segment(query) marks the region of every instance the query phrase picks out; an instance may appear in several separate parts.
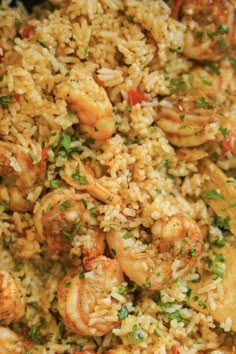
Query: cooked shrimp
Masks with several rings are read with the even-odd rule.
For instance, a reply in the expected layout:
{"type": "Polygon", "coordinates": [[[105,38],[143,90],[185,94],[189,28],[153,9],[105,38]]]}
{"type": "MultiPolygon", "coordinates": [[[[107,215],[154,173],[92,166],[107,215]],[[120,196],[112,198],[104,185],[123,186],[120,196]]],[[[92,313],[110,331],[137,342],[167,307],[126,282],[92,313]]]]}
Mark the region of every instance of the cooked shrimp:
{"type": "Polygon", "coordinates": [[[0,174],[2,182],[0,186],[0,203],[3,204],[5,208],[15,211],[31,211],[33,208],[33,202],[29,195],[36,193],[33,199],[35,200],[39,195],[41,193],[46,169],[45,170],[46,164],[45,151],[42,152],[42,157],[39,163],[34,164],[34,158],[28,150],[19,145],[7,142],[0,141],[0,174]]]}
{"type": "Polygon", "coordinates": [[[79,130],[89,137],[93,138],[98,143],[104,142],[111,137],[115,130],[115,117],[112,110],[112,106],[110,101],[104,88],[98,85],[94,80],[91,74],[83,69],[79,68],[75,68],[71,70],[70,75],[64,82],[58,85],[55,93],[57,98],[65,99],[71,109],[77,116],[79,120],[79,130]]]}
{"type": "Polygon", "coordinates": [[[81,275],[73,274],[66,277],[61,281],[58,287],[58,309],[62,317],[66,328],[71,332],[89,336],[100,336],[104,335],[113,329],[119,322],[118,312],[121,307],[126,301],[123,295],[117,295],[118,287],[124,282],[123,273],[118,262],[104,256],[99,256],[87,263],[87,271],[81,275]]]}
{"type": "Polygon", "coordinates": [[[89,257],[95,257],[98,255],[103,254],[105,246],[104,236],[97,225],[96,214],[96,210],[91,197],[88,201],[86,195],[75,194],[74,189],[60,188],[52,192],[46,194],[35,208],[34,213],[34,222],[36,229],[40,235],[47,243],[50,249],[56,254],[60,254],[69,252],[73,245],[79,244],[79,247],[81,247],[83,256],[89,257]]]}
{"type": "Polygon", "coordinates": [[[199,60],[218,60],[227,55],[235,44],[235,8],[233,2],[229,0],[183,0],[180,8],[179,17],[182,23],[187,26],[187,30],[185,34],[185,43],[183,51],[184,55],[192,59],[199,60]]]}
{"type": "Polygon", "coordinates": [[[0,300],[1,304],[0,309],[0,322],[7,324],[18,321],[25,313],[26,305],[26,299],[21,288],[20,284],[15,280],[11,274],[4,270],[0,270],[0,300]]]}
{"type": "Polygon", "coordinates": [[[162,100],[160,104],[157,120],[157,124],[166,134],[170,142],[174,145],[181,147],[189,147],[198,146],[206,142],[214,139],[219,129],[217,120],[216,119],[217,108],[220,109],[217,105],[218,102],[215,95],[208,92],[201,91],[197,89],[193,89],[180,96],[173,95],[162,100]]]}
{"type": "Polygon", "coordinates": [[[141,233],[137,230],[124,231],[120,230],[113,230],[107,233],[107,241],[111,251],[120,264],[124,272],[128,277],[139,285],[145,288],[155,290],[160,290],[167,284],[188,273],[195,264],[202,251],[203,240],[203,236],[198,226],[194,220],[189,217],[179,215],[171,217],[166,223],[158,221],[155,222],[151,230],[152,238],[152,242],[140,241],[141,233]]]}
{"type": "Polygon", "coordinates": [[[201,66],[196,66],[192,71],[190,76],[190,80],[194,88],[198,88],[199,90],[203,90],[204,92],[208,91],[210,95],[214,92],[222,104],[229,96],[229,92],[235,91],[233,86],[235,79],[235,72],[232,67],[231,63],[227,60],[225,60],[220,63],[215,64],[209,63],[209,65],[201,66]],[[215,69],[216,73],[213,73],[215,69]]]}
{"type": "Polygon", "coordinates": [[[95,177],[93,172],[91,168],[85,165],[77,155],[74,155],[71,159],[66,162],[63,169],[60,171],[60,175],[67,183],[73,187],[78,190],[85,190],[95,198],[107,204],[113,204],[111,205],[121,204],[121,200],[120,197],[114,194],[110,191],[95,177]]]}
{"type": "Polygon", "coordinates": [[[29,350],[32,345],[33,344],[29,341],[22,338],[14,332],[8,328],[2,327],[0,327],[0,353],[3,354],[21,354],[26,353],[28,349],[29,350]]]}
{"type": "Polygon", "coordinates": [[[200,160],[208,156],[208,153],[202,149],[193,149],[181,148],[183,149],[179,149],[176,154],[178,158],[178,160],[188,162],[195,162],[200,160]]]}

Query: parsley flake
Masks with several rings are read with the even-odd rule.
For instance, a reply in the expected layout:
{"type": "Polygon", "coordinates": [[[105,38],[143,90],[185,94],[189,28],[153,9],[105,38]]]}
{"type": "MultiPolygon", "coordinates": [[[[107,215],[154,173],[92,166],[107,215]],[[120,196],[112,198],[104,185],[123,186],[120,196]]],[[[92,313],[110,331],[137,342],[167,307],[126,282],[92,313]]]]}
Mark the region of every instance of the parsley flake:
{"type": "Polygon", "coordinates": [[[204,190],[203,192],[203,196],[207,199],[223,200],[224,200],[224,196],[217,190],[213,189],[207,189],[209,190],[204,190]]]}

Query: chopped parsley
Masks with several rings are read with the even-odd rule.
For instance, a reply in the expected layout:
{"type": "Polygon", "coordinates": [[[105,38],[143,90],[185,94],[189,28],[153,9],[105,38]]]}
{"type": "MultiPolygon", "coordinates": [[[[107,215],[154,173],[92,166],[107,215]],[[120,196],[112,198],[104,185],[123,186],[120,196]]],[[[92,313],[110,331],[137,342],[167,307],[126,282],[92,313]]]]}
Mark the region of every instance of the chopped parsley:
{"type": "Polygon", "coordinates": [[[132,106],[128,105],[129,106],[126,106],[124,110],[125,112],[129,112],[129,114],[132,110],[132,106]]]}
{"type": "Polygon", "coordinates": [[[30,159],[31,157],[32,162],[36,161],[37,157],[32,153],[29,153],[30,159]]]}
{"type": "Polygon", "coordinates": [[[36,310],[36,311],[41,312],[42,311],[41,306],[40,308],[36,302],[32,302],[28,304],[36,310]]]}
{"type": "Polygon", "coordinates": [[[70,206],[69,200],[67,200],[65,201],[59,205],[59,210],[63,211],[67,210],[70,206]]]}
{"type": "Polygon", "coordinates": [[[225,262],[225,257],[220,253],[218,254],[216,254],[215,258],[215,262],[225,263],[223,262],[225,262]]]}
{"type": "Polygon", "coordinates": [[[220,127],[219,129],[223,136],[225,137],[229,135],[229,130],[225,127],[220,127]]]}
{"type": "Polygon", "coordinates": [[[189,300],[191,296],[192,290],[193,289],[189,288],[188,289],[186,293],[186,296],[188,300],[189,300]]]}
{"type": "Polygon", "coordinates": [[[62,138],[61,141],[62,146],[63,146],[67,153],[69,153],[71,149],[71,136],[69,134],[65,133],[62,138]]]}
{"type": "Polygon", "coordinates": [[[71,177],[77,181],[80,185],[86,185],[88,184],[87,180],[85,176],[81,176],[80,173],[80,164],[78,163],[76,168],[76,172],[74,173],[72,173],[71,177]]]}
{"type": "Polygon", "coordinates": [[[61,323],[59,326],[59,332],[61,339],[65,333],[65,328],[64,324],[61,323]]]}
{"type": "Polygon", "coordinates": [[[220,64],[211,62],[212,61],[203,61],[202,64],[206,66],[208,70],[209,73],[212,74],[219,74],[220,72],[220,64]]]}
{"type": "Polygon", "coordinates": [[[172,94],[177,93],[180,88],[181,90],[181,87],[186,83],[181,79],[172,79],[170,82],[170,89],[172,94]]]}
{"type": "Polygon", "coordinates": [[[50,186],[52,189],[56,189],[59,188],[59,184],[57,180],[54,180],[50,181],[50,186]]]}
{"type": "Polygon", "coordinates": [[[202,82],[206,85],[209,86],[211,86],[213,82],[208,80],[204,77],[201,77],[202,82]]]}
{"type": "Polygon", "coordinates": [[[121,320],[126,319],[124,318],[128,317],[129,313],[129,311],[126,306],[124,306],[118,311],[118,315],[121,320]]]}
{"type": "Polygon", "coordinates": [[[96,209],[95,207],[90,207],[92,208],[88,209],[89,213],[90,213],[91,217],[96,218],[97,218],[96,209]]]}
{"type": "Polygon", "coordinates": [[[137,137],[133,137],[135,138],[124,138],[124,145],[128,145],[138,143],[139,142],[139,138],[137,137]]]}
{"type": "Polygon", "coordinates": [[[215,268],[211,269],[211,271],[212,273],[217,275],[217,277],[223,278],[224,272],[222,268],[215,268]]]}
{"type": "Polygon", "coordinates": [[[179,47],[177,48],[169,48],[169,52],[172,53],[177,53],[182,50],[181,49],[180,47],[179,47]]]}
{"type": "Polygon", "coordinates": [[[37,327],[34,325],[32,325],[29,330],[29,333],[28,334],[31,339],[35,342],[37,342],[41,341],[42,337],[42,336],[39,331],[37,327]]]}
{"type": "Polygon", "coordinates": [[[86,185],[88,184],[87,180],[85,176],[75,175],[77,174],[72,174],[72,178],[76,180],[80,185],[86,185]]]}
{"type": "Polygon", "coordinates": [[[118,289],[118,293],[121,295],[125,295],[126,293],[126,286],[122,284],[121,284],[118,289]]]}
{"type": "Polygon", "coordinates": [[[196,252],[197,254],[196,249],[192,248],[194,249],[190,249],[189,251],[189,255],[192,257],[196,256],[196,252]]]}
{"type": "Polygon", "coordinates": [[[16,266],[16,271],[21,271],[23,269],[24,265],[23,263],[18,263],[16,266]]]}
{"type": "Polygon", "coordinates": [[[112,248],[111,251],[113,254],[114,255],[116,255],[116,250],[112,248]]]}
{"type": "Polygon", "coordinates": [[[40,40],[36,40],[36,41],[40,46],[44,48],[49,48],[47,46],[44,42],[40,40]]]}
{"type": "Polygon", "coordinates": [[[224,25],[220,25],[217,30],[216,33],[219,34],[227,34],[229,32],[229,28],[228,27],[224,25]]]}
{"type": "Polygon", "coordinates": [[[137,340],[139,341],[143,341],[144,339],[144,334],[143,330],[139,327],[138,326],[137,324],[134,324],[132,328],[132,337],[137,340]]]}
{"type": "Polygon", "coordinates": [[[207,103],[206,97],[202,96],[200,96],[198,100],[197,98],[196,104],[196,108],[200,108],[213,109],[213,105],[208,102],[207,103]]]}
{"type": "Polygon", "coordinates": [[[75,348],[75,349],[80,351],[81,350],[83,349],[84,345],[85,344],[80,343],[76,345],[75,348]]]}
{"type": "Polygon", "coordinates": [[[207,307],[205,303],[201,300],[199,298],[198,303],[198,304],[201,308],[206,309],[207,307]]]}
{"type": "Polygon", "coordinates": [[[87,45],[84,49],[84,57],[85,59],[88,55],[89,48],[87,45]]]}
{"type": "Polygon", "coordinates": [[[15,26],[17,30],[22,26],[23,22],[21,21],[17,18],[15,18],[15,26]]]}
{"type": "Polygon", "coordinates": [[[67,231],[65,230],[61,230],[61,233],[70,241],[74,240],[73,239],[73,235],[67,231]]]}
{"type": "Polygon", "coordinates": [[[182,316],[178,310],[175,310],[177,311],[168,314],[168,319],[170,320],[174,320],[174,319],[178,321],[176,322],[182,322],[186,321],[182,316]]]}
{"type": "Polygon", "coordinates": [[[151,282],[149,278],[146,278],[145,283],[141,285],[147,289],[149,289],[151,286],[151,282]]]}
{"type": "Polygon", "coordinates": [[[1,105],[3,109],[7,109],[9,105],[9,103],[11,103],[13,99],[13,96],[11,95],[8,95],[4,96],[0,96],[0,105],[1,105]]]}
{"type": "Polygon", "coordinates": [[[159,338],[161,337],[161,334],[155,330],[154,330],[153,334],[159,338]]]}
{"type": "Polygon", "coordinates": [[[38,271],[42,274],[40,275],[44,275],[46,272],[46,271],[43,264],[39,264],[37,265],[38,271]]]}
{"type": "Polygon", "coordinates": [[[203,196],[207,199],[223,200],[224,200],[224,198],[222,194],[217,190],[213,189],[207,189],[209,190],[204,190],[203,192],[203,196]]]}
{"type": "Polygon", "coordinates": [[[127,239],[131,238],[130,234],[127,232],[122,236],[123,239],[127,239]]]}
{"type": "Polygon", "coordinates": [[[225,230],[230,230],[230,225],[229,223],[231,219],[231,218],[229,215],[224,218],[222,217],[217,217],[215,223],[216,226],[225,230]]]}
{"type": "Polygon", "coordinates": [[[193,301],[195,302],[199,300],[199,297],[197,296],[193,296],[192,298],[192,302],[193,301]]]}
{"type": "Polygon", "coordinates": [[[66,288],[70,287],[71,283],[70,281],[64,283],[65,288],[66,288]]]}
{"type": "Polygon", "coordinates": [[[226,48],[227,48],[227,44],[223,38],[222,38],[218,40],[217,43],[219,47],[223,49],[226,48]]]}
{"type": "Polygon", "coordinates": [[[227,241],[223,238],[220,238],[216,239],[213,243],[213,245],[220,248],[225,246],[226,242],[227,241]]]}
{"type": "Polygon", "coordinates": [[[74,119],[75,118],[77,117],[75,113],[71,110],[67,110],[69,111],[67,112],[69,117],[74,119]]]}
{"type": "Polygon", "coordinates": [[[232,58],[229,58],[229,60],[234,71],[236,72],[236,59],[232,58]]]}
{"type": "Polygon", "coordinates": [[[25,273],[21,276],[19,276],[19,278],[22,282],[26,277],[26,274],[25,273]]]}
{"type": "Polygon", "coordinates": [[[227,26],[221,25],[220,25],[215,32],[209,31],[208,30],[207,34],[209,38],[213,38],[214,36],[226,34],[229,32],[229,28],[227,26]]]}
{"type": "Polygon", "coordinates": [[[197,33],[196,31],[196,36],[198,39],[202,39],[203,37],[203,32],[202,31],[198,31],[197,33]]]}
{"type": "Polygon", "coordinates": [[[85,275],[85,273],[84,272],[80,272],[79,277],[80,280],[84,279],[85,275]]]}

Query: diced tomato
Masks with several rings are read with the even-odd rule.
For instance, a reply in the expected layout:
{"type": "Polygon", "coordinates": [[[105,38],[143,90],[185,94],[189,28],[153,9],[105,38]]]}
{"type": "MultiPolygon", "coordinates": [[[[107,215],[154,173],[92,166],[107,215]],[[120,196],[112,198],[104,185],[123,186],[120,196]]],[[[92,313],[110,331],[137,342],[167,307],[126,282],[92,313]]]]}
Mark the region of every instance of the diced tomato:
{"type": "Polygon", "coordinates": [[[33,31],[34,31],[35,27],[35,25],[29,23],[24,26],[21,36],[23,38],[21,39],[28,38],[33,31]]]}
{"type": "Polygon", "coordinates": [[[129,105],[132,106],[133,106],[144,101],[148,102],[149,100],[149,99],[146,94],[142,92],[137,89],[130,89],[128,92],[129,105]]]}
{"type": "Polygon", "coordinates": [[[104,84],[102,80],[100,80],[98,76],[95,74],[93,76],[94,81],[99,85],[99,86],[104,88],[104,84]]]}
{"type": "Polygon", "coordinates": [[[24,94],[20,94],[16,93],[14,94],[14,98],[19,104],[24,96],[24,94]]]}
{"type": "Polygon", "coordinates": [[[46,167],[47,158],[48,150],[50,149],[46,148],[43,148],[42,151],[41,155],[41,159],[38,165],[38,175],[41,176],[42,176],[44,172],[46,167]]]}
{"type": "Polygon", "coordinates": [[[176,20],[178,20],[181,6],[182,6],[183,0],[172,0],[171,9],[171,17],[176,20]]]}
{"type": "Polygon", "coordinates": [[[222,143],[221,154],[224,155],[227,151],[231,151],[235,156],[236,154],[236,129],[232,129],[234,130],[231,130],[228,136],[224,138],[222,143]]]}
{"type": "Polygon", "coordinates": [[[177,345],[173,345],[171,351],[172,349],[172,354],[180,354],[179,349],[178,351],[178,346],[177,345]]]}

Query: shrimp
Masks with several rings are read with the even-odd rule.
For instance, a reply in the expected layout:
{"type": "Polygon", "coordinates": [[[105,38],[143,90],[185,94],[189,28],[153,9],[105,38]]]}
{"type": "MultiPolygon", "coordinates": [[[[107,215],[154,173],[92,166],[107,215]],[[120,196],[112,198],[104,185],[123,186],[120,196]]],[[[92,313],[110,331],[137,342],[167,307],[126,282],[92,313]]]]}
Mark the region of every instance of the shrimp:
{"type": "Polygon", "coordinates": [[[101,144],[111,137],[115,130],[115,115],[113,114],[112,105],[104,88],[98,85],[94,80],[91,74],[80,68],[75,68],[71,70],[70,75],[64,82],[58,85],[55,94],[57,98],[65,99],[71,109],[77,116],[79,120],[79,130],[87,136],[95,140],[96,144],[101,144]]]}
{"type": "Polygon", "coordinates": [[[77,155],[73,155],[71,159],[66,162],[63,169],[60,171],[60,175],[68,184],[76,189],[81,190],[85,190],[95,198],[107,204],[113,204],[111,205],[121,204],[121,201],[120,197],[116,195],[111,192],[95,177],[93,172],[91,168],[85,165],[77,155]]]}
{"type": "Polygon", "coordinates": [[[76,194],[74,189],[60,188],[52,192],[47,193],[40,202],[34,209],[34,224],[38,233],[46,242],[49,248],[56,254],[61,254],[69,252],[73,245],[77,243],[81,246],[83,256],[90,257],[95,257],[98,255],[103,254],[105,246],[105,241],[103,233],[99,229],[96,218],[96,209],[91,199],[86,200],[88,196],[76,194]]]}
{"type": "Polygon", "coordinates": [[[235,8],[233,2],[230,0],[183,0],[180,7],[179,16],[181,22],[186,25],[187,29],[185,36],[185,42],[183,50],[183,54],[189,58],[201,61],[204,60],[218,60],[227,55],[232,49],[235,44],[235,8]]]}
{"type": "Polygon", "coordinates": [[[31,348],[32,344],[31,342],[22,338],[14,332],[8,328],[6,327],[0,327],[0,353],[3,354],[23,354],[25,353],[31,348]]]}
{"type": "Polygon", "coordinates": [[[43,150],[41,159],[39,163],[34,164],[34,158],[28,150],[19,145],[7,142],[0,141],[0,175],[2,182],[0,186],[0,203],[4,205],[5,208],[13,211],[32,211],[34,202],[30,199],[30,195],[36,193],[33,199],[37,198],[43,189],[43,182],[45,177],[46,167],[46,163],[45,150],[43,150]]]}
{"type": "Polygon", "coordinates": [[[197,88],[204,91],[209,91],[209,95],[213,92],[217,93],[217,96],[220,101],[223,102],[229,97],[230,92],[234,92],[235,72],[229,60],[224,60],[220,63],[207,63],[203,66],[196,66],[192,71],[190,76],[190,80],[192,83],[193,87],[197,88]]]}
{"type": "Polygon", "coordinates": [[[0,321],[5,324],[9,324],[17,321],[24,316],[26,308],[26,299],[21,288],[20,284],[15,280],[11,274],[4,270],[0,270],[0,300],[1,304],[0,311],[0,321]]]}
{"type": "Polygon", "coordinates": [[[200,160],[208,156],[208,153],[202,149],[192,149],[182,148],[184,149],[179,149],[176,153],[178,160],[187,162],[195,162],[200,160]]]}
{"type": "Polygon", "coordinates": [[[166,223],[158,221],[155,222],[151,229],[152,237],[152,242],[142,242],[140,238],[142,234],[136,230],[124,231],[120,230],[112,230],[108,232],[106,237],[110,250],[121,266],[125,274],[133,281],[145,288],[153,290],[161,290],[167,283],[169,284],[173,281],[189,272],[195,264],[202,252],[203,240],[203,236],[196,222],[188,216],[176,215],[169,218],[166,223]]]}
{"type": "Polygon", "coordinates": [[[119,264],[116,260],[108,258],[104,256],[98,256],[86,264],[86,272],[80,275],[76,274],[68,275],[59,283],[58,290],[58,310],[68,331],[71,332],[89,336],[103,336],[114,328],[119,322],[118,312],[126,300],[125,296],[121,295],[116,296],[119,287],[124,281],[123,273],[119,264]]]}
{"type": "Polygon", "coordinates": [[[213,140],[218,132],[219,127],[216,118],[216,114],[219,107],[217,106],[218,102],[216,96],[207,92],[201,91],[198,89],[193,89],[180,96],[173,95],[162,100],[160,104],[158,116],[156,123],[166,134],[171,144],[181,147],[191,147],[198,146],[208,141],[213,140]]]}

